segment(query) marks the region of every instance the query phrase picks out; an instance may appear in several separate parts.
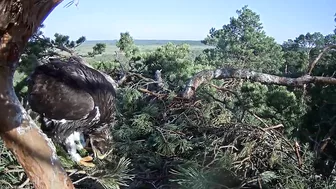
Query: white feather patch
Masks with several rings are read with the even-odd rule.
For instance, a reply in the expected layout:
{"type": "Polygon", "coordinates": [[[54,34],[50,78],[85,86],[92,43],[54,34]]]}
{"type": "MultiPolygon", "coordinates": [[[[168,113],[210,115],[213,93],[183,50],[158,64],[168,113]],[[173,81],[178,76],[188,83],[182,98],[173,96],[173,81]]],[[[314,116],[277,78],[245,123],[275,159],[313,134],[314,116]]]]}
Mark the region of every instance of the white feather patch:
{"type": "Polygon", "coordinates": [[[99,108],[97,105],[95,108],[97,112],[96,111],[96,116],[94,117],[92,121],[98,121],[99,120],[101,115],[100,112],[99,108]]]}
{"type": "Polygon", "coordinates": [[[66,138],[65,142],[67,150],[73,161],[78,162],[81,160],[81,156],[77,153],[77,149],[83,147],[80,141],[80,132],[74,131],[76,132],[74,132],[66,138]],[[77,145],[76,142],[76,141],[78,141],[77,145]]]}

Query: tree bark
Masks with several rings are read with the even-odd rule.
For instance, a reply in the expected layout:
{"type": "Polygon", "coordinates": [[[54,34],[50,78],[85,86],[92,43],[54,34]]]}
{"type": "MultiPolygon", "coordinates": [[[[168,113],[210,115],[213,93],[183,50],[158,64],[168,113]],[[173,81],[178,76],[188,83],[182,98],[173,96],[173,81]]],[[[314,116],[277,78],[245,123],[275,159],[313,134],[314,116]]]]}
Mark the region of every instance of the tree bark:
{"type": "Polygon", "coordinates": [[[310,83],[315,83],[336,85],[336,78],[328,77],[324,77],[305,75],[301,77],[295,78],[284,77],[257,72],[245,69],[223,68],[222,69],[210,70],[205,70],[198,73],[187,82],[186,86],[181,93],[181,97],[189,99],[194,96],[195,92],[200,85],[213,79],[224,79],[229,78],[246,79],[251,81],[258,82],[265,84],[273,84],[287,86],[295,86],[300,87],[310,83]]]}
{"type": "Polygon", "coordinates": [[[65,189],[74,188],[73,184],[62,167],[56,153],[55,145],[41,131],[31,119],[19,101],[14,91],[13,84],[13,76],[17,66],[19,58],[29,39],[49,14],[63,0],[1,0],[0,3],[0,92],[0,135],[6,146],[16,157],[18,161],[22,166],[30,180],[37,189],[47,189],[51,188],[60,189],[65,189]]]}

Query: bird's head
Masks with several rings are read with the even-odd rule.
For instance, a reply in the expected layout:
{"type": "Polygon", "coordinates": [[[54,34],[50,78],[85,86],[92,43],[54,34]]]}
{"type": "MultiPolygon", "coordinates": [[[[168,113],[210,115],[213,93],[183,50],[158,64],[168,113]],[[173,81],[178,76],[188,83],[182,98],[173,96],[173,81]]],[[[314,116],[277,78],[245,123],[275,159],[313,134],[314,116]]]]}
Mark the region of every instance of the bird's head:
{"type": "Polygon", "coordinates": [[[112,150],[112,138],[111,134],[110,129],[108,126],[104,126],[106,127],[98,128],[89,134],[89,138],[91,146],[94,156],[100,159],[104,159],[112,150]]]}

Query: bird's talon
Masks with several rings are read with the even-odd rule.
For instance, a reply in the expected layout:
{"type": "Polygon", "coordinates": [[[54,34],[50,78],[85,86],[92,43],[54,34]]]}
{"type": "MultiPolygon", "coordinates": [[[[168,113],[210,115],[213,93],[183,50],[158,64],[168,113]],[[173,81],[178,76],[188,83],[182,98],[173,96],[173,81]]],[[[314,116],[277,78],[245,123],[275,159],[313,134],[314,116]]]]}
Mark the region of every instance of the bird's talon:
{"type": "Polygon", "coordinates": [[[80,161],[86,162],[91,161],[94,159],[90,156],[85,156],[87,157],[83,157],[80,161]]]}
{"type": "Polygon", "coordinates": [[[81,160],[80,159],[79,164],[84,166],[87,167],[95,167],[95,164],[91,162],[88,162],[81,160]]]}

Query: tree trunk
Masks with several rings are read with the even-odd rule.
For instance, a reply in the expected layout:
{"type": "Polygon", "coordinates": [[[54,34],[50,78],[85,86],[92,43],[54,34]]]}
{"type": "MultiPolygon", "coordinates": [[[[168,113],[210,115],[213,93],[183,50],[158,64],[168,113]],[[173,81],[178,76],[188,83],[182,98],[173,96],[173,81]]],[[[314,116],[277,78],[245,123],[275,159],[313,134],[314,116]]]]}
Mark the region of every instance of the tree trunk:
{"type": "Polygon", "coordinates": [[[47,189],[51,188],[60,189],[65,189],[74,188],[73,184],[62,167],[56,153],[54,145],[41,131],[31,119],[19,101],[14,91],[13,84],[13,76],[16,69],[19,58],[28,40],[48,15],[62,0],[1,0],[0,3],[0,92],[0,134],[6,146],[16,157],[19,163],[21,164],[30,180],[37,189],[47,189]]]}

